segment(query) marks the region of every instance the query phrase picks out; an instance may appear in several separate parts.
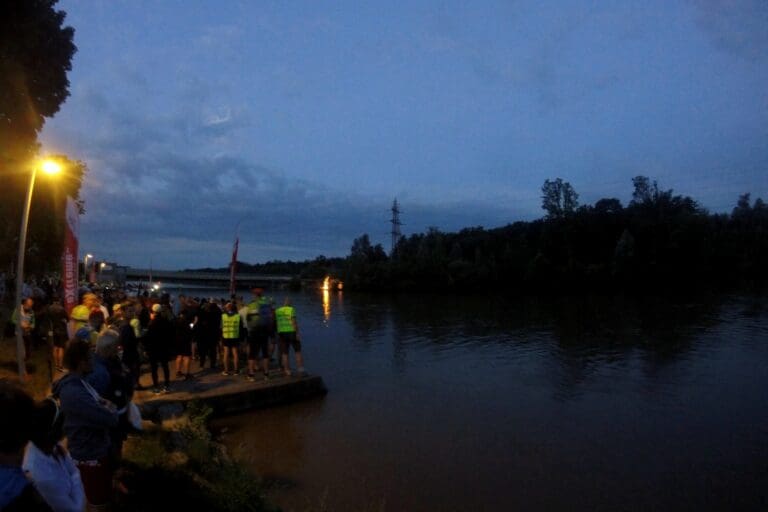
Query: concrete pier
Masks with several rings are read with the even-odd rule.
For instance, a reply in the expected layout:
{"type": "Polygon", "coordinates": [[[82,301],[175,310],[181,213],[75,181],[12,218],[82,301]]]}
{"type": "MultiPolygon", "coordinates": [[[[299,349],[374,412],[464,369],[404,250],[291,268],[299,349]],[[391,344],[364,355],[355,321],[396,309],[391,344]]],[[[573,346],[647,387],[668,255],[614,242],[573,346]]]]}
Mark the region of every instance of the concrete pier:
{"type": "Polygon", "coordinates": [[[321,377],[316,375],[297,376],[285,377],[280,370],[272,370],[268,381],[264,381],[262,373],[256,373],[256,382],[248,382],[244,374],[225,376],[216,371],[207,369],[200,372],[191,380],[172,380],[169,393],[155,395],[151,390],[151,380],[149,374],[142,375],[141,384],[149,389],[135,392],[134,400],[140,408],[144,419],[156,421],[179,415],[184,411],[187,403],[198,400],[212,408],[214,416],[233,414],[266,407],[282,405],[325,395],[327,390],[321,377]]]}

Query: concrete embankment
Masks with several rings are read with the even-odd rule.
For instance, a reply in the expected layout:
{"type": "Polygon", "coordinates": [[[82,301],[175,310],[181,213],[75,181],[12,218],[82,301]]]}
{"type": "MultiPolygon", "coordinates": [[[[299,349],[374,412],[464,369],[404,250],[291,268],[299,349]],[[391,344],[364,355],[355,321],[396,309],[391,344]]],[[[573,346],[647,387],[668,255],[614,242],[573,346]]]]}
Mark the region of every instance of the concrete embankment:
{"type": "MultiPolygon", "coordinates": [[[[206,370],[193,379],[187,381],[181,380],[173,381],[169,393],[157,395],[148,390],[136,392],[134,399],[139,406],[145,419],[153,421],[159,421],[182,414],[189,403],[197,400],[209,407],[215,416],[240,413],[252,410],[281,405],[323,396],[328,392],[321,377],[316,375],[296,376],[287,377],[278,371],[272,371],[268,382],[259,373],[256,382],[248,382],[244,375],[224,376],[212,370],[206,370]]],[[[152,383],[145,374],[142,378],[142,385],[148,386],[152,383]]]]}

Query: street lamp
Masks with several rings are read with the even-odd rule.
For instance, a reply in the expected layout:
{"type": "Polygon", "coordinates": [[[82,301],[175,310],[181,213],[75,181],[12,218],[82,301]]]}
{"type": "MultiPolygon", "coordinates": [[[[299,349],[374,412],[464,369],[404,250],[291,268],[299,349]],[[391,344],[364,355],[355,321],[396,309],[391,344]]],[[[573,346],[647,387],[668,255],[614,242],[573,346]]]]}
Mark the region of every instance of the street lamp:
{"type": "Polygon", "coordinates": [[[16,340],[17,344],[16,348],[19,377],[23,380],[26,374],[26,369],[24,361],[25,357],[25,349],[24,345],[21,325],[22,301],[24,265],[26,240],[30,206],[38,167],[45,173],[51,175],[55,174],[61,171],[61,166],[54,160],[46,159],[32,167],[31,175],[21,220],[17,265],[16,286],[16,306],[19,310],[16,328],[16,340]]]}

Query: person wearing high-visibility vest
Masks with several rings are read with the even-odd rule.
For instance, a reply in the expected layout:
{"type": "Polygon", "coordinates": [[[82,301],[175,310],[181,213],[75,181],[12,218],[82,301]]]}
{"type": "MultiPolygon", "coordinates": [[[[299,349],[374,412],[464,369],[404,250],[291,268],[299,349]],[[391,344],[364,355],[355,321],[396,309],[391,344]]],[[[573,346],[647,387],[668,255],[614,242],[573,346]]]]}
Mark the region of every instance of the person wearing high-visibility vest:
{"type": "Polygon", "coordinates": [[[298,375],[304,375],[305,373],[303,358],[301,350],[301,345],[296,318],[295,311],[291,304],[290,298],[286,297],[284,305],[275,311],[277,330],[280,347],[281,358],[284,374],[289,377],[291,376],[288,354],[290,345],[294,350],[298,375]]]}
{"type": "Polygon", "coordinates": [[[239,367],[239,344],[242,338],[244,331],[241,318],[234,304],[230,302],[225,305],[225,311],[222,315],[221,330],[223,350],[223,365],[224,369],[222,375],[228,376],[231,375],[229,368],[229,354],[232,354],[234,369],[233,373],[237,375],[239,367]]]}

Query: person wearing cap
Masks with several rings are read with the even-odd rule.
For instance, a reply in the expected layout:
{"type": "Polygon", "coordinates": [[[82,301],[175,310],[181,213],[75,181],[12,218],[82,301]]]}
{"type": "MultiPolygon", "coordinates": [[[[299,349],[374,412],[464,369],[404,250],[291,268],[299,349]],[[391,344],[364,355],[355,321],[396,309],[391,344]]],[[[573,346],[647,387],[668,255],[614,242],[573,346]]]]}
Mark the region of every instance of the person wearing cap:
{"type": "Polygon", "coordinates": [[[170,372],[168,363],[170,358],[170,345],[173,339],[173,326],[163,313],[163,307],[159,304],[154,304],[151,309],[150,320],[144,342],[149,358],[153,387],[153,392],[156,394],[168,392],[170,387],[170,372]],[[158,382],[158,365],[162,367],[164,378],[164,387],[161,389],[158,382]]]}
{"type": "Polygon", "coordinates": [[[69,336],[73,338],[76,332],[87,324],[92,309],[97,306],[98,302],[96,295],[92,293],[85,293],[82,298],[80,304],[74,307],[70,313],[69,330],[69,336]]]}

